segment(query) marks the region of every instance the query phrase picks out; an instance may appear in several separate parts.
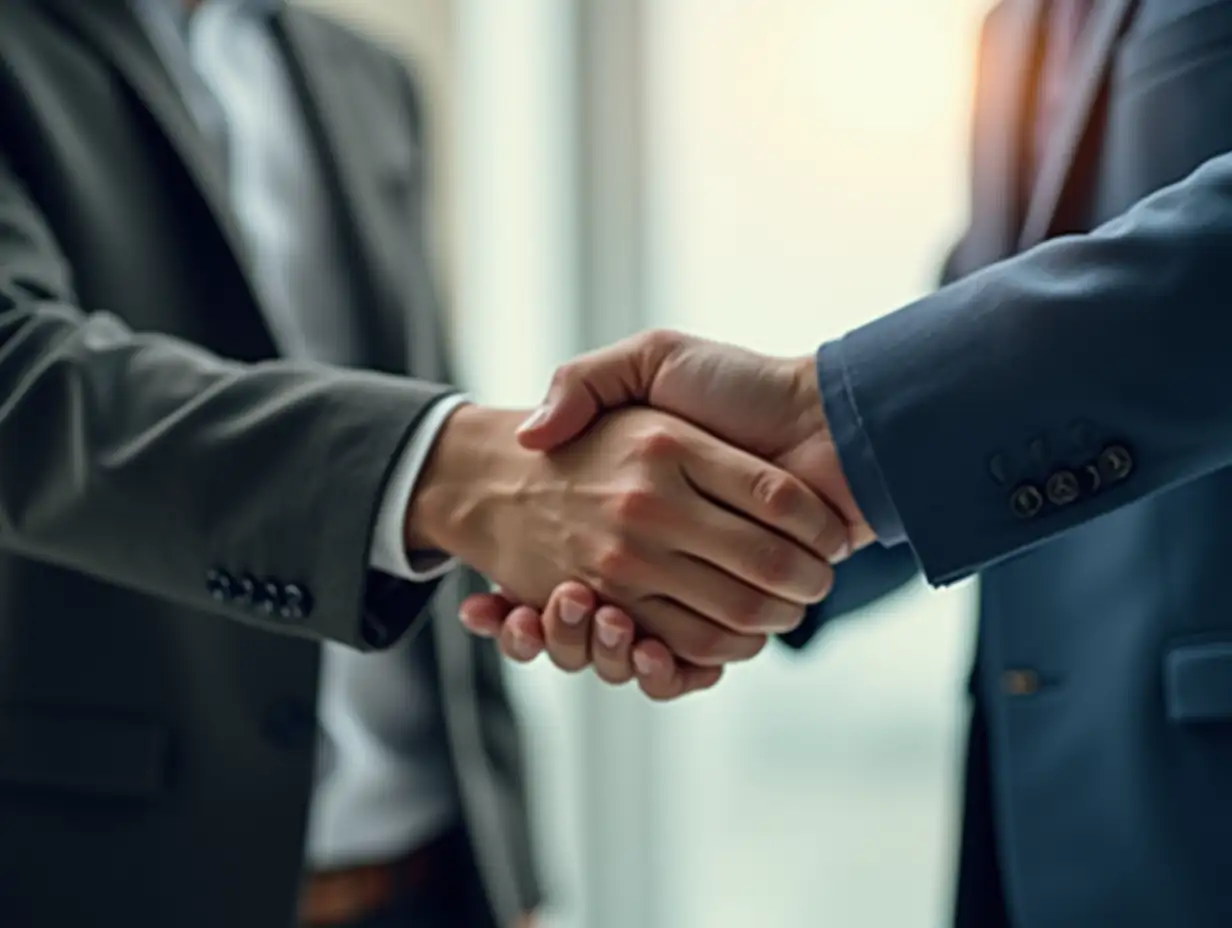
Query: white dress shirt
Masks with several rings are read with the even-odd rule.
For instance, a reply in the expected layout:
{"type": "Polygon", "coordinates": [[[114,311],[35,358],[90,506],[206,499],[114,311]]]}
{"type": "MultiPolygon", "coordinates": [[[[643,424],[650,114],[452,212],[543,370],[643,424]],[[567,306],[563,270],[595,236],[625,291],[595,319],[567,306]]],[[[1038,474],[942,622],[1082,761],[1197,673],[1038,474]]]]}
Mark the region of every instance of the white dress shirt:
{"type": "MultiPolygon", "coordinates": [[[[281,0],[204,0],[188,19],[183,0],[132,0],[136,11],[216,155],[227,168],[233,208],[249,245],[263,312],[274,339],[286,356],[344,365],[359,363],[364,354],[356,314],[348,306],[351,297],[322,165],[285,62],[269,24],[281,0]]],[[[455,822],[458,804],[425,638],[380,654],[364,654],[332,643],[324,646],[318,710],[321,733],[307,851],[309,864],[322,868],[387,859],[433,838],[455,822]]],[[[378,516],[370,557],[373,568],[413,581],[432,580],[455,565],[440,557],[412,565],[404,545],[404,514],[419,473],[443,423],[462,400],[457,396],[434,405],[395,467],[378,516]]]]}

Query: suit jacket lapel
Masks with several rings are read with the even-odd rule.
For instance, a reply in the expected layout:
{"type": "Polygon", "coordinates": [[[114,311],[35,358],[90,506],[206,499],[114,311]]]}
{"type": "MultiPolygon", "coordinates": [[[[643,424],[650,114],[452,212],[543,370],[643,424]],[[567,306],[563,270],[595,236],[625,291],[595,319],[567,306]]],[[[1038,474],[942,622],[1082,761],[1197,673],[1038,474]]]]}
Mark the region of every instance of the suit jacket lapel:
{"type": "Polygon", "coordinates": [[[1058,114],[1032,193],[1018,243],[1021,251],[1032,247],[1048,236],[1072,173],[1075,160],[1091,122],[1096,103],[1102,90],[1112,54],[1135,0],[1103,0],[1093,13],[1073,63],[1071,90],[1064,107],[1058,114]]]}
{"type": "Polygon", "coordinates": [[[289,9],[278,16],[278,29],[287,57],[304,97],[305,110],[322,152],[326,171],[335,185],[334,203],[350,237],[357,275],[363,289],[362,298],[371,339],[372,366],[395,373],[405,373],[408,365],[408,328],[411,324],[398,293],[390,289],[391,283],[399,278],[379,262],[383,243],[374,223],[374,211],[381,205],[372,201],[379,191],[373,184],[374,171],[361,140],[371,137],[371,131],[358,122],[355,95],[364,91],[348,81],[348,65],[330,45],[329,33],[313,21],[289,9]]]}
{"type": "Polygon", "coordinates": [[[181,96],[139,23],[118,0],[49,0],[71,26],[102,53],[130,87],[150,113],[180,158],[192,180],[213,214],[255,301],[257,293],[244,239],[231,207],[226,178],[181,96]]]}

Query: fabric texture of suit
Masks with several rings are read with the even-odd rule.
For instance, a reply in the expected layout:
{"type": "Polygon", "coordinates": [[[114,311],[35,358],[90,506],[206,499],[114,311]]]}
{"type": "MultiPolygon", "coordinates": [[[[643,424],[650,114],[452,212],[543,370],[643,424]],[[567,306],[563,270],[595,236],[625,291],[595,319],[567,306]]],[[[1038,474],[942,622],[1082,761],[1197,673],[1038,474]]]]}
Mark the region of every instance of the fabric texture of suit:
{"type": "Polygon", "coordinates": [[[1220,0],[1104,0],[1095,7],[1035,182],[1024,176],[1044,4],[1035,0],[1006,0],[991,12],[982,34],[974,147],[973,212],[970,228],[947,262],[947,287],[849,335],[818,353],[827,401],[852,404],[866,448],[853,440],[842,456],[858,498],[890,547],[870,550],[840,568],[835,595],[791,641],[799,646],[825,621],[903,583],[919,567],[938,586],[981,572],[981,621],[972,691],[976,702],[958,905],[959,925],[1070,928],[1095,926],[1215,928],[1232,924],[1225,868],[1227,836],[1232,829],[1232,621],[1225,607],[1232,545],[1232,313],[1232,120],[1232,1],[1220,0]]]}
{"type": "Polygon", "coordinates": [[[88,924],[102,915],[135,926],[266,928],[293,922],[316,740],[314,709],[321,638],[380,649],[409,634],[433,635],[435,666],[470,844],[496,919],[505,923],[539,903],[522,794],[521,754],[495,651],[469,637],[451,617],[475,577],[455,574],[437,591],[370,573],[367,551],[387,472],[419,420],[450,388],[428,267],[421,223],[424,166],[414,89],[400,61],[313,14],[291,9],[279,16],[278,31],[327,162],[332,196],[345,223],[355,307],[361,307],[373,371],[345,371],[279,361],[257,304],[245,252],[217,167],[139,26],[120,0],[0,0],[0,816],[0,920],[5,924],[88,924]]]}

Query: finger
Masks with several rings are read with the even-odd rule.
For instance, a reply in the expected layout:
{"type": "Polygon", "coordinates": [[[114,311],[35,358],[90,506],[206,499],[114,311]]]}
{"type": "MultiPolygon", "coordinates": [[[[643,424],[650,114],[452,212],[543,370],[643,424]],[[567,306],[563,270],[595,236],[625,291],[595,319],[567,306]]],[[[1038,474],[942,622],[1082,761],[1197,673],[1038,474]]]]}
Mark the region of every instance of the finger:
{"type": "Polygon", "coordinates": [[[779,598],[730,575],[712,564],[688,555],[678,553],[645,565],[645,579],[649,588],[662,591],[672,599],[700,615],[736,632],[763,634],[786,633],[798,627],[804,616],[804,607],[799,603],[779,598]]]}
{"type": "Polygon", "coordinates": [[[675,333],[658,331],[645,333],[622,341],[612,346],[583,355],[557,369],[544,401],[518,429],[517,439],[524,448],[543,451],[551,450],[578,436],[604,411],[646,399],[656,373],[686,338],[675,333]]]}
{"type": "MultiPolygon", "coordinates": [[[[676,554],[688,556],[711,567],[713,573],[726,574],[767,595],[801,605],[817,602],[826,596],[833,582],[833,570],[829,564],[768,528],[706,500],[703,508],[679,511],[676,515],[677,521],[668,528],[665,539],[676,554]]],[[[690,594],[669,576],[660,582],[667,584],[660,591],[674,597],[690,594]]],[[[725,623],[732,627],[740,627],[740,617],[729,614],[725,623]]]]}
{"type": "Polygon", "coordinates": [[[570,672],[580,671],[590,664],[591,616],[597,605],[593,592],[583,584],[571,581],[560,585],[554,590],[544,611],[542,631],[548,654],[554,664],[561,669],[570,672]]]}
{"type": "Polygon", "coordinates": [[[643,693],[655,701],[668,701],[711,688],[720,680],[724,672],[723,667],[697,667],[677,661],[662,641],[647,639],[637,643],[632,653],[639,686],[643,693]]]}
{"type": "Polygon", "coordinates": [[[703,494],[721,503],[734,512],[744,514],[796,542],[817,558],[836,563],[850,554],[850,530],[845,520],[794,475],[742,450],[726,444],[704,433],[697,432],[681,437],[694,453],[685,457],[685,475],[703,494]]]}
{"type": "Polygon", "coordinates": [[[642,600],[629,610],[634,620],[647,636],[659,639],[676,657],[701,667],[713,667],[736,661],[748,660],[760,652],[766,642],[765,635],[737,633],[670,599],[657,596],[642,600]]]}
{"type": "Polygon", "coordinates": [[[613,606],[602,606],[595,615],[591,649],[596,674],[608,684],[623,685],[634,678],[635,670],[632,660],[632,650],[635,642],[636,628],[632,619],[621,610],[613,606]]]}
{"type": "Polygon", "coordinates": [[[541,654],[545,646],[542,634],[540,614],[530,606],[517,606],[510,614],[503,625],[499,637],[500,650],[507,658],[520,663],[529,663],[541,654]]]}
{"type": "Polygon", "coordinates": [[[505,621],[517,604],[498,593],[485,593],[469,595],[459,606],[459,618],[464,627],[473,634],[486,638],[494,638],[498,636],[505,621]]]}

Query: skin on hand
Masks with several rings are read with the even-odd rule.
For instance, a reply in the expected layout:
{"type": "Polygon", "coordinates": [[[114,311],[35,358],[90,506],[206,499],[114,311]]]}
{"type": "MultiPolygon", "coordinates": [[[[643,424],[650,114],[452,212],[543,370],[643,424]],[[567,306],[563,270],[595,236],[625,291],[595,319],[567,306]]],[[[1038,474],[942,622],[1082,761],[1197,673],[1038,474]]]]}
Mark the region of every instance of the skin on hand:
{"type": "Polygon", "coordinates": [[[565,579],[581,579],[607,603],[622,607],[642,630],[668,645],[675,654],[701,667],[750,658],[761,650],[767,634],[797,627],[805,605],[826,595],[833,576],[826,560],[846,542],[844,524],[795,477],[676,418],[645,408],[613,412],[568,446],[547,456],[518,447],[514,432],[523,414],[463,406],[448,421],[424,470],[407,518],[408,545],[448,551],[501,584],[510,598],[526,604],[545,605],[553,589],[565,579]]]}
{"type": "Polygon", "coordinates": [[[635,678],[644,694],[656,701],[667,701],[714,687],[724,673],[721,667],[697,667],[678,660],[660,640],[640,638],[632,618],[616,607],[599,605],[596,595],[583,584],[569,581],[556,588],[543,612],[515,603],[499,592],[471,596],[463,603],[459,618],[467,629],[480,636],[497,639],[502,653],[519,664],[534,660],[553,642],[549,655],[559,668],[573,673],[592,665],[601,680],[619,686],[635,678]],[[600,634],[604,625],[615,631],[615,636],[600,634]]]}
{"type": "MultiPolygon", "coordinates": [[[[739,446],[764,457],[796,475],[841,512],[850,529],[849,551],[875,540],[848,487],[826,423],[817,385],[813,358],[775,359],[730,346],[669,332],[650,332],[574,360],[557,371],[545,402],[519,429],[519,440],[525,447],[547,451],[572,441],[606,411],[631,403],[646,403],[686,419],[739,446]]],[[[514,630],[526,660],[545,649],[556,663],[574,670],[582,658],[575,635],[566,634],[530,609],[518,609],[511,599],[495,596],[482,605],[493,615],[503,613],[518,620],[514,630]]],[[[502,635],[503,650],[510,654],[515,642],[502,635]]],[[[667,653],[664,659],[679,667],[674,655],[667,653]]],[[[835,563],[849,552],[840,550],[832,559],[835,563]]]]}
{"type": "Polygon", "coordinates": [[[667,331],[651,331],[579,357],[556,370],[545,401],[518,430],[518,440],[525,448],[547,451],[571,442],[605,412],[638,402],[685,419],[721,439],[795,474],[843,515],[851,531],[851,550],[862,548],[876,539],[848,488],[827,424],[817,382],[814,356],[775,359],[734,346],[667,331]]]}

